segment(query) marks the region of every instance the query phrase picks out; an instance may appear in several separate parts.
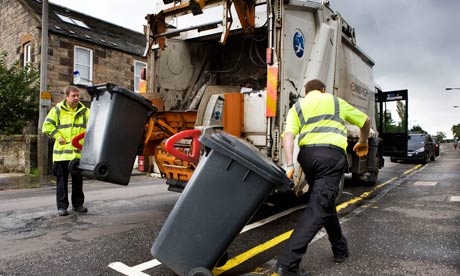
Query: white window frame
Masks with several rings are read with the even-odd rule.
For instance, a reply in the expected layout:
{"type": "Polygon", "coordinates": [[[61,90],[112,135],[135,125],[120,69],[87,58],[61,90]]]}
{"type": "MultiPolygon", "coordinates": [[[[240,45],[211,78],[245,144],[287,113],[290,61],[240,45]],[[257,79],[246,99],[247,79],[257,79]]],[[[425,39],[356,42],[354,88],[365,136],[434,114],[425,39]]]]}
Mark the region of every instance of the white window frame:
{"type": "Polygon", "coordinates": [[[31,63],[32,56],[31,53],[32,47],[31,42],[28,42],[24,44],[23,49],[23,55],[24,53],[23,62],[23,66],[25,67],[30,63],[31,63]]]}
{"type": "Polygon", "coordinates": [[[93,79],[93,50],[89,48],[84,47],[75,45],[74,50],[74,72],[77,71],[77,65],[81,66],[85,66],[89,67],[89,80],[87,80],[83,79],[80,75],[80,80],[78,84],[87,85],[92,85],[93,79]],[[90,58],[89,65],[83,64],[77,64],[77,50],[84,50],[89,52],[90,56],[90,58]]]}
{"type": "Polygon", "coordinates": [[[140,72],[136,72],[136,69],[138,64],[143,65],[140,68],[140,69],[145,68],[147,69],[147,63],[141,61],[135,60],[134,63],[134,91],[139,93],[139,89],[140,77],[141,70],[138,71],[140,72]],[[138,81],[136,81],[137,79],[138,77],[138,81]]]}

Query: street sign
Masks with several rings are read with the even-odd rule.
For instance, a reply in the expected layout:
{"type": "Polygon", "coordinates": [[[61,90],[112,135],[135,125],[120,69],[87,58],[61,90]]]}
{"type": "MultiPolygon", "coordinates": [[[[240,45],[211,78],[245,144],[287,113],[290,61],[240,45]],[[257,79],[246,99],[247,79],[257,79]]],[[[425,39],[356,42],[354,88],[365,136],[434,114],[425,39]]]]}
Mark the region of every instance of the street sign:
{"type": "Polygon", "coordinates": [[[41,93],[40,91],[40,105],[45,106],[51,106],[51,93],[46,91],[42,91],[41,93]]]}

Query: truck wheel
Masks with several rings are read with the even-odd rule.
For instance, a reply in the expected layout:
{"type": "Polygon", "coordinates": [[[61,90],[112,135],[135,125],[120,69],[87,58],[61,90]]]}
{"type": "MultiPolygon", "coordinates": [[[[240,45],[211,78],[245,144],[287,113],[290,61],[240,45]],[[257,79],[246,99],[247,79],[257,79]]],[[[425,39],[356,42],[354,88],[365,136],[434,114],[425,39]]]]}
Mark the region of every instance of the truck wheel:
{"type": "Polygon", "coordinates": [[[193,268],[187,275],[188,276],[213,276],[213,275],[209,269],[202,267],[195,267],[197,268],[193,268]]]}
{"type": "Polygon", "coordinates": [[[377,172],[372,172],[370,176],[365,180],[363,181],[364,185],[368,186],[372,186],[376,185],[378,177],[378,172],[380,171],[375,171],[377,172]]]}
{"type": "Polygon", "coordinates": [[[363,185],[368,186],[373,186],[377,183],[379,171],[380,170],[376,170],[371,172],[366,172],[365,174],[361,174],[353,173],[352,175],[352,179],[363,185]]]}

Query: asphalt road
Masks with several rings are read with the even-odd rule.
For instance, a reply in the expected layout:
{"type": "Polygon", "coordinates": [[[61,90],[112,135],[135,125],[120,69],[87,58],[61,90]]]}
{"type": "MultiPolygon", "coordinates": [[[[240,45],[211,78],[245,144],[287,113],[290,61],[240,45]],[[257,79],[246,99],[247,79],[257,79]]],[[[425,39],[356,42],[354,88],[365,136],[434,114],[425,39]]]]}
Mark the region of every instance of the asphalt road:
{"type": "MultiPolygon", "coordinates": [[[[163,180],[145,176],[134,176],[127,187],[87,180],[84,187],[89,214],[78,214],[71,212],[69,217],[58,217],[55,205],[55,191],[53,187],[0,191],[0,275],[175,275],[169,269],[152,259],[150,249],[155,238],[180,195],[167,190],[163,180]]],[[[347,262],[337,265],[333,263],[327,239],[324,234],[320,234],[311,245],[301,266],[315,275],[460,275],[460,202],[455,201],[460,198],[460,151],[445,146],[441,156],[435,161],[423,166],[387,162],[380,174],[378,186],[371,187],[354,184],[347,181],[345,191],[338,208],[344,231],[350,243],[351,257],[347,262]]],[[[281,207],[268,201],[255,215],[253,219],[227,250],[230,260],[222,267],[213,271],[215,275],[270,275],[288,232],[292,229],[302,210],[299,202],[292,201],[281,207]]]]}

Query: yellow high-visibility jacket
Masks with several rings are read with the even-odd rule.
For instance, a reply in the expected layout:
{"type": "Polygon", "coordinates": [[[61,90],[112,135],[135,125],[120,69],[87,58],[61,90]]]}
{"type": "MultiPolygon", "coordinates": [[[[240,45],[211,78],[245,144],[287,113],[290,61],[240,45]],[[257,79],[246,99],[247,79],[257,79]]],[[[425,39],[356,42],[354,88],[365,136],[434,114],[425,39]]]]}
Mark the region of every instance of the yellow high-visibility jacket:
{"type": "Polygon", "coordinates": [[[52,138],[55,139],[53,151],[53,162],[60,161],[66,161],[80,158],[81,151],[71,145],[72,139],[77,135],[85,131],[89,116],[89,109],[85,107],[82,103],[78,103],[77,109],[72,109],[67,105],[65,100],[64,100],[51,109],[46,118],[43,125],[42,132],[48,135],[52,138]],[[66,144],[62,145],[57,140],[62,137],[66,140],[66,144]]]}
{"type": "Polygon", "coordinates": [[[299,133],[298,146],[309,145],[319,145],[323,144],[332,145],[342,148],[346,153],[347,143],[347,130],[343,122],[346,121],[361,128],[364,124],[367,118],[366,114],[352,106],[342,99],[327,93],[321,93],[321,91],[314,90],[310,92],[303,98],[298,101],[289,111],[286,120],[285,132],[291,132],[295,136],[299,133]]]}

